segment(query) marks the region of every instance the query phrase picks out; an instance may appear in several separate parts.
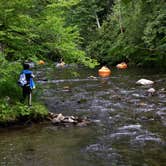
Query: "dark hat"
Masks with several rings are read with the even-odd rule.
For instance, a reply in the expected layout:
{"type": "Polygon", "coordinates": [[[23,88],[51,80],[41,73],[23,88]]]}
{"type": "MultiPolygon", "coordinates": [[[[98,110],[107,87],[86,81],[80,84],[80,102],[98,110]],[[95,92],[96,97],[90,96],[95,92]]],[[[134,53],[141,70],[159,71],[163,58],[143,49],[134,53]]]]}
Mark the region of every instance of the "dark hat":
{"type": "Polygon", "coordinates": [[[23,66],[24,70],[31,68],[29,67],[31,66],[27,63],[24,63],[23,66]]]}

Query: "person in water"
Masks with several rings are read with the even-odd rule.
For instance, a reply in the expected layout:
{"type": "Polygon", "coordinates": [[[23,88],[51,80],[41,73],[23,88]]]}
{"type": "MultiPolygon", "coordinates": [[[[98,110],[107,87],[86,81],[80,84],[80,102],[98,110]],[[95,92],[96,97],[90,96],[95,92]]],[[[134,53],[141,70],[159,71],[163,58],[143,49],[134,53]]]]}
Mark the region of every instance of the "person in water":
{"type": "Polygon", "coordinates": [[[35,84],[33,79],[34,77],[33,72],[29,70],[30,66],[28,63],[24,63],[23,66],[23,70],[20,75],[19,81],[18,82],[19,84],[22,88],[22,100],[21,100],[23,103],[28,96],[28,105],[31,106],[32,104],[32,89],[36,88],[35,87],[35,84]]]}

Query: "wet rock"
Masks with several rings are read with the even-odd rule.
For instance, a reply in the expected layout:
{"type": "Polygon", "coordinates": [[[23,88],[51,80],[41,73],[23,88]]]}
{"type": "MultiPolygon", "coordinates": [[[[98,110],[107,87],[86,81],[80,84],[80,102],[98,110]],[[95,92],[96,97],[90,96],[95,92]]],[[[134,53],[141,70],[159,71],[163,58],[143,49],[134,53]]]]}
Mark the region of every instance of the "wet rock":
{"type": "Polygon", "coordinates": [[[135,97],[140,97],[142,95],[135,93],[131,95],[135,97]]]}
{"type": "Polygon", "coordinates": [[[125,131],[127,132],[121,131],[123,132],[119,132],[111,134],[110,137],[112,139],[121,140],[119,139],[130,138],[132,136],[134,136],[138,133],[135,131],[125,131]]]}
{"type": "Polygon", "coordinates": [[[65,126],[68,127],[70,123],[71,124],[81,127],[84,127],[90,124],[91,122],[86,118],[80,118],[73,116],[65,116],[60,113],[58,114],[56,114],[49,112],[48,118],[46,118],[52,122],[52,124],[65,126]]]}
{"type": "Polygon", "coordinates": [[[119,128],[119,130],[140,130],[142,126],[139,124],[135,124],[137,125],[130,125],[124,126],[119,128]]]}
{"type": "Polygon", "coordinates": [[[160,91],[162,92],[166,92],[166,89],[165,88],[161,88],[160,91]]]}
{"type": "Polygon", "coordinates": [[[135,138],[135,141],[140,141],[141,142],[148,141],[157,142],[161,142],[161,139],[156,136],[157,135],[151,134],[146,134],[144,135],[140,135],[135,138]]]}
{"type": "Polygon", "coordinates": [[[72,116],[69,116],[65,117],[62,121],[62,122],[71,123],[77,122],[75,117],[72,116]]]}
{"type": "Polygon", "coordinates": [[[154,82],[150,80],[146,79],[141,79],[137,81],[136,84],[143,85],[150,85],[154,84],[154,82]]]}
{"type": "Polygon", "coordinates": [[[147,103],[141,102],[137,104],[140,106],[147,106],[147,103]]]}
{"type": "Polygon", "coordinates": [[[156,92],[155,91],[155,89],[153,88],[151,88],[147,90],[147,92],[152,93],[156,92]]]}
{"type": "Polygon", "coordinates": [[[93,145],[89,145],[86,149],[86,151],[91,152],[103,151],[105,148],[103,145],[99,144],[91,144],[93,145]]]}
{"type": "Polygon", "coordinates": [[[87,78],[89,79],[96,79],[98,78],[92,75],[87,78]]]}
{"type": "Polygon", "coordinates": [[[63,92],[71,92],[71,88],[68,86],[64,86],[63,88],[63,92]]]}
{"type": "Polygon", "coordinates": [[[101,123],[101,120],[97,119],[91,121],[94,123],[101,123]]]}
{"type": "Polygon", "coordinates": [[[56,117],[57,120],[61,121],[65,118],[61,113],[57,115],[59,116],[56,117]]]}
{"type": "Polygon", "coordinates": [[[150,88],[146,91],[146,95],[151,96],[153,96],[155,94],[156,90],[154,88],[150,88]]]}

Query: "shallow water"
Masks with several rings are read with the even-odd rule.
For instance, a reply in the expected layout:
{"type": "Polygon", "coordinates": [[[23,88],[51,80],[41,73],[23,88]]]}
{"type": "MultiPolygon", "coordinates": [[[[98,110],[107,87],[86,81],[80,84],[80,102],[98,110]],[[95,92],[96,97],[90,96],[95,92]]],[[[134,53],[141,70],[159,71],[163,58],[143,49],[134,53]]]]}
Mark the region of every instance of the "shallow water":
{"type": "Polygon", "coordinates": [[[71,115],[84,116],[90,118],[94,123],[87,127],[70,127],[66,128],[54,126],[50,124],[35,125],[24,128],[2,130],[0,134],[0,165],[12,165],[52,166],[56,165],[63,166],[166,166],[166,85],[166,74],[157,72],[137,69],[128,69],[124,71],[113,69],[111,77],[106,79],[102,79],[97,76],[97,70],[84,69],[75,67],[76,71],[70,68],[60,69],[56,69],[50,68],[40,69],[36,72],[38,89],[42,89],[35,92],[39,99],[43,101],[50,111],[67,115],[71,115]],[[155,81],[154,86],[144,86],[136,85],[136,81],[142,78],[146,78],[155,81]],[[152,96],[146,92],[151,87],[156,88],[156,93],[152,96]]]}

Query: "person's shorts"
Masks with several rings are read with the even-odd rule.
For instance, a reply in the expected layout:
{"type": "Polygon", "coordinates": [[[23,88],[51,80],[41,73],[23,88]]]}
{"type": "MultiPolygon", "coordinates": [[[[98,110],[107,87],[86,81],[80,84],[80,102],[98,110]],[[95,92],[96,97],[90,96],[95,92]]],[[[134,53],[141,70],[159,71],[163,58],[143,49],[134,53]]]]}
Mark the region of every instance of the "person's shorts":
{"type": "Polygon", "coordinates": [[[23,85],[23,93],[26,94],[30,94],[32,91],[30,87],[30,86],[25,85],[24,87],[23,85]]]}

